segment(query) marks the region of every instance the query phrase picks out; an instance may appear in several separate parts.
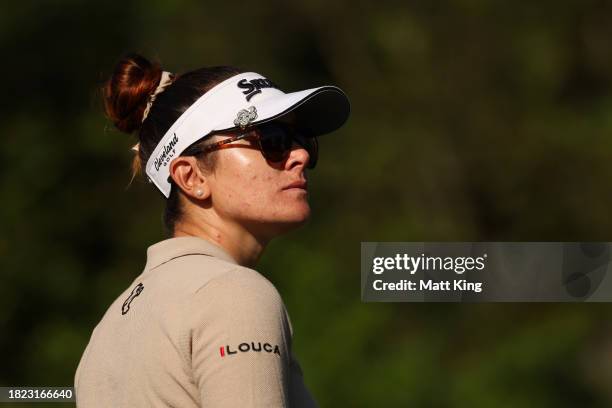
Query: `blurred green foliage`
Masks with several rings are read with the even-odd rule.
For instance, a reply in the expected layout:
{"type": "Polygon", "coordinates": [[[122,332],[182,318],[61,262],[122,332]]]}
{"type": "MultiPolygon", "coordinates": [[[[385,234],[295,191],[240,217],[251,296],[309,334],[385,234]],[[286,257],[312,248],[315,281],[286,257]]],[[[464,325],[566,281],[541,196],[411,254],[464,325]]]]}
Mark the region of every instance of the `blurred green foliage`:
{"type": "Polygon", "coordinates": [[[295,332],[294,344],[309,387],[322,406],[384,407],[603,407],[612,405],[612,330],[609,304],[364,304],[360,302],[359,241],[583,241],[611,241],[612,167],[612,4],[601,0],[518,2],[470,0],[422,1],[272,1],[252,3],[145,0],[97,3],[73,0],[41,0],[3,4],[0,19],[3,95],[0,99],[0,224],[4,232],[0,237],[0,385],[71,385],[78,361],[93,329],[112,300],[143,270],[146,247],[162,239],[161,196],[142,180],[129,187],[132,138],[118,133],[105,121],[96,91],[122,53],[133,50],[161,60],[165,69],[180,72],[208,65],[236,65],[266,74],[287,91],[329,83],[341,86],[352,99],[352,116],[344,129],[321,139],[322,153],[317,170],[310,176],[313,217],[307,226],[271,243],[258,269],[275,283],[288,306],[295,332]]]}

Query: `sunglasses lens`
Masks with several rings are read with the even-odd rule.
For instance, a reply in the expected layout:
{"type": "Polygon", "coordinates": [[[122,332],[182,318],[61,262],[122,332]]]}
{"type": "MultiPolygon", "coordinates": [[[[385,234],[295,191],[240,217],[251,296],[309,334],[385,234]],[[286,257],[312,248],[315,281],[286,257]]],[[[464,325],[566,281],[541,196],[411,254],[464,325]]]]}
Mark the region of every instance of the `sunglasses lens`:
{"type": "Polygon", "coordinates": [[[283,127],[271,124],[260,127],[260,137],[259,141],[261,146],[262,152],[267,159],[272,162],[279,162],[284,160],[287,156],[291,148],[292,142],[291,135],[283,127]]]}
{"type": "Polygon", "coordinates": [[[260,136],[259,141],[263,154],[268,161],[275,162],[280,162],[286,159],[290,152],[295,141],[307,151],[310,157],[309,161],[308,168],[314,168],[318,157],[318,144],[315,137],[308,137],[297,131],[292,127],[282,124],[272,122],[259,127],[259,132],[260,136]]]}

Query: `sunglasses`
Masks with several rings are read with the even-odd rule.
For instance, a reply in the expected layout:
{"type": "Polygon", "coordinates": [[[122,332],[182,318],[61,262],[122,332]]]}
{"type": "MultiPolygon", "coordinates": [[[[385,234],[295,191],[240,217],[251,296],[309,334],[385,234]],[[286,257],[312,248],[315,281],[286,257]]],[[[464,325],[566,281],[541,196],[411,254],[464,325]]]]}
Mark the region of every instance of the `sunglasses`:
{"type": "Polygon", "coordinates": [[[307,136],[307,132],[299,129],[292,125],[281,122],[268,122],[257,126],[244,133],[223,140],[207,146],[197,151],[183,153],[187,155],[194,155],[200,153],[206,153],[220,149],[229,144],[236,141],[249,138],[255,141],[259,149],[266,160],[273,163],[280,163],[287,159],[292,149],[294,141],[309,153],[309,159],[307,168],[312,169],[315,167],[318,157],[318,142],[315,136],[307,136]]]}

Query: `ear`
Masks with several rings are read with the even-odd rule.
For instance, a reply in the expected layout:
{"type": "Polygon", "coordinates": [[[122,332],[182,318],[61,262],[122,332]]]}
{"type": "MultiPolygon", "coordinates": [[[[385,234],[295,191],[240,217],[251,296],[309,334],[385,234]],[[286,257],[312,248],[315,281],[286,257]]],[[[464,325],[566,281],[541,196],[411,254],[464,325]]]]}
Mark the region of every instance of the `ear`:
{"type": "Polygon", "coordinates": [[[209,197],[211,193],[210,186],[206,177],[201,171],[197,164],[197,159],[193,156],[179,156],[170,163],[170,167],[169,169],[171,177],[178,187],[188,196],[196,200],[203,200],[209,197]]]}

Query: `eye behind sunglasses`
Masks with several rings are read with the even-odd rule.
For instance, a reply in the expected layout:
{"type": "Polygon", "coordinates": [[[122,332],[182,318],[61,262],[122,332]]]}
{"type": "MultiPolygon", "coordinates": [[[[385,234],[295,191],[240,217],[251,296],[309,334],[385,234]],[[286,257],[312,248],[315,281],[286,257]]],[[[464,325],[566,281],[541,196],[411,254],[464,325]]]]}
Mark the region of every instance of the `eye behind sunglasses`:
{"type": "Polygon", "coordinates": [[[291,152],[294,141],[309,153],[308,169],[313,169],[316,165],[318,157],[318,142],[315,136],[308,136],[306,132],[294,126],[280,122],[268,122],[256,127],[256,131],[258,135],[257,139],[262,153],[267,160],[273,162],[281,162],[285,160],[291,152]]]}
{"type": "Polygon", "coordinates": [[[241,134],[223,140],[204,147],[200,147],[196,145],[190,147],[182,153],[187,156],[206,153],[220,149],[229,144],[242,139],[251,139],[255,141],[265,159],[274,163],[278,163],[286,160],[292,149],[294,141],[309,153],[309,159],[307,168],[314,169],[318,159],[318,142],[316,136],[309,136],[307,132],[291,125],[280,122],[269,122],[257,126],[241,134]]]}

